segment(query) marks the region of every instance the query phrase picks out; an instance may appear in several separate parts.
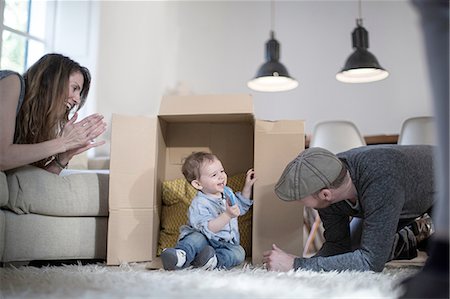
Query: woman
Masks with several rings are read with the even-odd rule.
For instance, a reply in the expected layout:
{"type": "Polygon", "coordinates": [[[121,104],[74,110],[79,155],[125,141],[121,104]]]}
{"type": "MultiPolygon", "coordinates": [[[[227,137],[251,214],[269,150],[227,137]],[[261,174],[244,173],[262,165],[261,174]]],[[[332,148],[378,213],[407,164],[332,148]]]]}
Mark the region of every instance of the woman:
{"type": "Polygon", "coordinates": [[[84,104],[89,91],[90,83],[90,74],[87,68],[81,66],[76,62],[65,56],[58,54],[46,54],[26,71],[23,77],[13,71],[0,70],[0,171],[31,164],[56,174],[66,167],[73,156],[105,143],[93,141],[106,130],[106,124],[103,120],[103,116],[95,113],[76,123],[77,112],[84,104]],[[70,111],[75,111],[73,117],[69,119],[70,111]]]}

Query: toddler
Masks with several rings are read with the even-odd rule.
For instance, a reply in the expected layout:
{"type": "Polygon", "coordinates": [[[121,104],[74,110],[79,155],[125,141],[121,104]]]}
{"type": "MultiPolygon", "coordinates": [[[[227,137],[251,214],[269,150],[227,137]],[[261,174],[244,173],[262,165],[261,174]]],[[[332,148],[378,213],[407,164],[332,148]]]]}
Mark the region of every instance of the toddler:
{"type": "Polygon", "coordinates": [[[222,268],[229,269],[243,262],[245,258],[245,252],[240,242],[237,217],[246,213],[254,202],[250,199],[251,189],[256,179],[253,169],[249,169],[246,174],[245,184],[242,192],[234,193],[227,185],[227,176],[220,160],[214,154],[203,152],[195,152],[186,158],[182,168],[182,172],[187,181],[198,191],[189,208],[188,215],[188,225],[183,225],[180,229],[180,235],[175,248],[167,248],[161,253],[161,257],[164,269],[169,270],[177,270],[191,266],[208,270],[216,268],[222,268]]]}

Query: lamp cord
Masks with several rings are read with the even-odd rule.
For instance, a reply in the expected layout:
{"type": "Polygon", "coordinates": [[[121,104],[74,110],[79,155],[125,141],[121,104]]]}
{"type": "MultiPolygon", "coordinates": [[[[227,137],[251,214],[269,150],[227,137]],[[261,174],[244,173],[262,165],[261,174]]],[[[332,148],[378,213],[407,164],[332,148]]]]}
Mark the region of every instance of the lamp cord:
{"type": "Polygon", "coordinates": [[[358,5],[358,9],[359,19],[362,19],[362,7],[361,0],[359,0],[358,5]]]}
{"type": "Polygon", "coordinates": [[[362,26],[362,0],[359,0],[358,3],[358,15],[359,15],[357,20],[357,24],[358,26],[362,26]]]}
{"type": "Polygon", "coordinates": [[[275,5],[274,0],[271,0],[271,26],[270,24],[271,28],[271,32],[275,31],[274,30],[274,26],[275,12],[275,5]]]}

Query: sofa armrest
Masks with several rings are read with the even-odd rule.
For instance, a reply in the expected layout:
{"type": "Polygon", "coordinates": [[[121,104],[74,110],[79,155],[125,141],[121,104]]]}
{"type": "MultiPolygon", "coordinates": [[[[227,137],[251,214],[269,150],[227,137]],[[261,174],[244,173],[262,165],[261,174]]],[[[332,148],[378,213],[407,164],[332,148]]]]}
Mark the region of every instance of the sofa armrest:
{"type": "Polygon", "coordinates": [[[107,169],[109,170],[110,166],[110,157],[96,157],[88,160],[88,166],[87,168],[92,170],[107,169]]]}
{"type": "Polygon", "coordinates": [[[32,166],[25,166],[7,172],[7,179],[9,191],[9,200],[7,206],[10,210],[18,214],[32,213],[53,216],[107,216],[109,212],[108,209],[109,175],[108,171],[70,170],[65,170],[59,175],[54,174],[40,168],[32,166]]]}
{"type": "Polygon", "coordinates": [[[0,207],[1,207],[5,206],[8,202],[9,194],[8,186],[7,182],[6,175],[3,171],[0,171],[0,207]]]}

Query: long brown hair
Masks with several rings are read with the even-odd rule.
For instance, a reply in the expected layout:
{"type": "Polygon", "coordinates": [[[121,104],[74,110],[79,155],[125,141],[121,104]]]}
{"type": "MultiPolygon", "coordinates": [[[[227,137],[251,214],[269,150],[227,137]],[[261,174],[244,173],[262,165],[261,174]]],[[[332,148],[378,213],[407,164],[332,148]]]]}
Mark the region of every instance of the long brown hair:
{"type": "MultiPolygon", "coordinates": [[[[78,111],[84,104],[89,91],[91,78],[89,70],[78,63],[67,57],[60,54],[46,54],[41,58],[26,71],[23,76],[25,81],[25,93],[24,100],[19,110],[16,120],[16,124],[14,140],[15,144],[31,144],[43,142],[56,138],[61,132],[68,120],[69,114],[65,103],[69,93],[69,76],[78,71],[82,74],[84,79],[83,88],[80,94],[80,104],[77,108],[78,111]]],[[[43,167],[50,161],[52,157],[47,158],[34,163],[37,167],[43,167]]]]}

